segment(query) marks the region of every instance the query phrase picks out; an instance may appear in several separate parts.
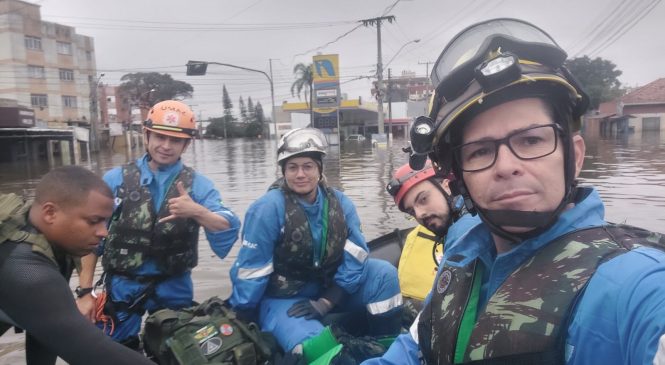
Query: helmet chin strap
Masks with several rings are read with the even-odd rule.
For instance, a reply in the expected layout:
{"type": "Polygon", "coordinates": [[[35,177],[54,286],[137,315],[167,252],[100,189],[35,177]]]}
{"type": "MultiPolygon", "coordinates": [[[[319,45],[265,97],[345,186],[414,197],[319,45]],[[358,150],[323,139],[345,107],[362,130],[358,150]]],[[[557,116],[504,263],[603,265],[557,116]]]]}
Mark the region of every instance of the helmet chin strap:
{"type": "Polygon", "coordinates": [[[570,187],[566,189],[566,193],[557,207],[552,211],[536,212],[538,211],[495,210],[483,209],[474,204],[462,181],[458,181],[458,187],[465,200],[465,204],[470,212],[478,214],[481,219],[488,227],[492,233],[513,243],[517,243],[536,236],[544,232],[553,226],[557,221],[559,216],[569,203],[573,201],[576,189],[577,182],[573,181],[570,187]],[[514,233],[508,231],[501,227],[516,227],[533,228],[525,232],[514,233]]]}

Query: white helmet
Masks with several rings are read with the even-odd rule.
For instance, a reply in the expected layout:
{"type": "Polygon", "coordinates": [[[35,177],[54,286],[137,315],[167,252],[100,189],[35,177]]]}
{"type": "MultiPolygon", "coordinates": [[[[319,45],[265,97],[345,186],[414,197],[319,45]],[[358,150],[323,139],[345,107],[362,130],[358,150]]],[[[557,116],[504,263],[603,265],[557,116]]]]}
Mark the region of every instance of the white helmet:
{"type": "Polygon", "coordinates": [[[313,128],[297,128],[289,131],[282,136],[279,142],[277,152],[278,154],[277,159],[278,163],[283,164],[287,159],[299,154],[310,153],[319,153],[321,159],[326,153],[325,149],[326,149],[328,145],[324,134],[319,129],[313,128]]]}

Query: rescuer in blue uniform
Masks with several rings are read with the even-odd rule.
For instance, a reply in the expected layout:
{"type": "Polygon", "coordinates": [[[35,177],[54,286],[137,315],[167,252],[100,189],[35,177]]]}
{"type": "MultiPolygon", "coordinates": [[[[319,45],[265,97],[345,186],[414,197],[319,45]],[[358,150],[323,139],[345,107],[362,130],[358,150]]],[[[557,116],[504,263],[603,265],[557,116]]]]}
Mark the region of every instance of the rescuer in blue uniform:
{"type": "Polygon", "coordinates": [[[367,312],[370,335],[396,335],[399,331],[402,302],[396,269],[387,262],[368,258],[368,249],[360,227],[360,221],[353,204],[343,193],[326,186],[322,161],[327,146],[325,137],[318,129],[304,128],[290,131],[281,138],[278,149],[278,160],[284,177],[277,181],[266,194],[251,205],[246,214],[242,235],[242,246],[231,271],[233,290],[230,302],[235,309],[246,312],[258,308],[258,317],[262,330],[272,332],[285,352],[308,353],[307,340],[321,335],[325,328],[319,320],[332,310],[367,312]]]}
{"type": "Polygon", "coordinates": [[[416,119],[412,130],[419,136],[411,141],[416,155],[427,154],[442,173],[453,172],[457,179],[454,189],[464,196],[468,210],[483,220],[447,249],[426,305],[408,334],[400,337],[382,358],[368,360],[364,364],[460,364],[464,363],[539,364],[653,364],[663,357],[663,348],[657,344],[665,331],[665,236],[634,227],[607,223],[604,219],[604,206],[596,189],[576,184],[585,158],[585,143],[579,132],[589,99],[564,65],[567,55],[548,34],[531,24],[515,19],[494,19],[470,26],[454,37],[441,54],[432,72],[432,84],[437,85],[430,116],[416,119]]]}
{"type": "MultiPolygon", "coordinates": [[[[111,170],[103,177],[116,196],[116,208],[109,227],[109,234],[100,250],[105,276],[105,287],[108,298],[104,314],[113,320],[113,326],[106,324],[105,329],[114,339],[131,347],[137,347],[142,315],[147,311],[151,313],[162,308],[179,309],[193,305],[193,287],[191,270],[198,263],[198,228],[203,227],[213,252],[222,259],[226,256],[237,238],[240,222],[233,212],[222,205],[221,197],[212,181],[182,163],[180,158],[196,131],[193,111],[183,102],[168,100],[156,104],[150,109],[144,127],[144,141],[147,153],[135,162],[111,170]]],[[[80,311],[91,320],[95,322],[95,299],[91,294],[97,255],[92,254],[83,258],[79,292],[77,302],[80,311]]]]}

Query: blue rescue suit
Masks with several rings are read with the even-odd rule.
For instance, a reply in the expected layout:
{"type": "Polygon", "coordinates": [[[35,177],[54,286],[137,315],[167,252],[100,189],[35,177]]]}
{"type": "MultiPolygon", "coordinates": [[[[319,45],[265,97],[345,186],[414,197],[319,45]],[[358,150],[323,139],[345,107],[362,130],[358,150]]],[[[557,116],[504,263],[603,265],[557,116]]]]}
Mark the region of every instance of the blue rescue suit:
{"type": "MultiPolygon", "coordinates": [[[[234,213],[222,205],[221,197],[211,180],[200,174],[195,172],[192,180],[191,198],[197,203],[203,206],[212,212],[224,217],[230,223],[230,228],[222,231],[212,232],[205,230],[206,237],[214,253],[222,259],[226,257],[237,237],[240,226],[240,221],[234,213]]],[[[178,309],[191,306],[193,299],[193,284],[190,270],[180,274],[161,279],[155,287],[154,292],[145,302],[142,307],[150,313],[163,308],[178,309]]],[[[155,212],[159,210],[164,202],[165,195],[170,184],[183,168],[181,160],[171,165],[153,172],[148,165],[148,155],[144,156],[136,161],[141,173],[140,179],[143,186],[147,186],[153,199],[155,212]]],[[[110,275],[111,301],[132,304],[145,290],[147,283],[142,280],[138,281],[131,277],[116,275],[110,275]]],[[[122,341],[138,335],[141,325],[141,311],[121,311],[116,313],[118,321],[115,325],[115,330],[111,336],[117,341],[122,341]]],[[[158,277],[162,275],[155,261],[148,259],[137,269],[132,273],[137,277],[158,277]]],[[[104,174],[104,180],[115,194],[123,181],[122,167],[117,167],[104,174]]],[[[97,254],[103,254],[103,248],[101,244],[97,254]]]]}
{"type": "MultiPolygon", "coordinates": [[[[238,257],[231,270],[233,290],[230,300],[233,307],[242,310],[259,308],[259,322],[262,330],[272,332],[284,350],[289,351],[307,339],[318,335],[325,328],[319,321],[287,316],[287,311],[294,304],[304,299],[318,299],[324,288],[316,281],[308,282],[296,296],[285,298],[272,298],[264,295],[270,276],[273,272],[273,253],[276,245],[280,243],[281,234],[284,230],[285,218],[285,198],[281,189],[272,189],[249,207],[245,219],[242,235],[242,245],[238,257]]],[[[350,296],[336,308],[343,311],[364,310],[374,317],[388,316],[401,309],[402,301],[398,282],[396,269],[387,262],[368,258],[368,250],[360,226],[360,222],[353,203],[342,193],[335,189],[334,193],[341,205],[348,231],[348,237],[344,247],[344,257],[334,276],[334,282],[350,296]]],[[[311,204],[299,199],[299,204],[304,210],[310,226],[313,242],[320,245],[322,236],[324,189],[319,185],[316,200],[311,204]]]]}
{"type": "MultiPolygon", "coordinates": [[[[565,356],[567,365],[608,364],[636,364],[651,365],[658,347],[659,338],[665,333],[665,291],[662,286],[665,281],[665,252],[653,248],[641,247],[616,257],[600,265],[588,284],[574,311],[567,335],[565,356]]],[[[522,242],[509,252],[497,255],[490,232],[484,224],[477,225],[444,252],[444,260],[451,266],[463,266],[478,258],[485,266],[478,307],[481,311],[491,296],[514,270],[537,251],[561,235],[579,229],[604,225],[604,205],[595,189],[587,187],[579,194],[582,198],[574,207],[563,212],[554,226],[540,235],[522,242]],[[446,259],[453,255],[465,257],[456,263],[446,259]]],[[[368,365],[409,364],[420,365],[416,319],[408,335],[400,336],[382,358],[368,359],[363,364],[368,365]]]]}

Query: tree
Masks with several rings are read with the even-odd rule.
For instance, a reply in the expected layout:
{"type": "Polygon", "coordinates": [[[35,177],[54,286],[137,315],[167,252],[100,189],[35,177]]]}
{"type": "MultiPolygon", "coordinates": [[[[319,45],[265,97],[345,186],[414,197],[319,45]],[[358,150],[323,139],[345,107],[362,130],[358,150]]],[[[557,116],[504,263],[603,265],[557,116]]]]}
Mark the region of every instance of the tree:
{"type": "Polygon", "coordinates": [[[248,115],[248,111],[243,99],[241,95],[239,98],[240,119],[242,123],[249,123],[248,115]]]}
{"type": "Polygon", "coordinates": [[[566,61],[566,66],[577,79],[580,83],[583,89],[589,94],[590,100],[590,109],[597,109],[600,103],[612,100],[624,94],[625,90],[621,86],[621,82],[617,79],[623,72],[618,70],[613,62],[597,57],[593,60],[586,56],[571,59],[566,61]]]}
{"type": "Polygon", "coordinates": [[[257,101],[254,111],[254,118],[249,124],[246,129],[246,133],[245,133],[247,137],[257,137],[264,134],[266,127],[266,122],[263,109],[261,104],[257,101]]]}
{"type": "Polygon", "coordinates": [[[227,138],[227,127],[229,127],[231,123],[232,123],[237,119],[233,115],[233,105],[232,103],[225,85],[223,85],[223,116],[224,134],[224,138],[227,138]]]}
{"type": "Polygon", "coordinates": [[[312,118],[312,91],[313,77],[312,64],[306,65],[302,63],[297,63],[293,69],[293,73],[296,78],[291,87],[292,97],[297,95],[300,100],[301,93],[304,93],[306,104],[310,112],[310,123],[312,118]]]}
{"type": "Polygon", "coordinates": [[[247,114],[248,120],[250,123],[254,121],[255,115],[255,107],[251,97],[248,97],[247,108],[247,114]]]}
{"type": "Polygon", "coordinates": [[[168,74],[162,74],[155,72],[150,72],[146,73],[141,72],[125,74],[121,78],[121,84],[119,88],[120,93],[126,96],[129,108],[137,106],[142,110],[146,110],[156,103],[165,100],[169,100],[177,98],[184,98],[191,97],[194,88],[188,83],[174,79],[168,74]]]}

